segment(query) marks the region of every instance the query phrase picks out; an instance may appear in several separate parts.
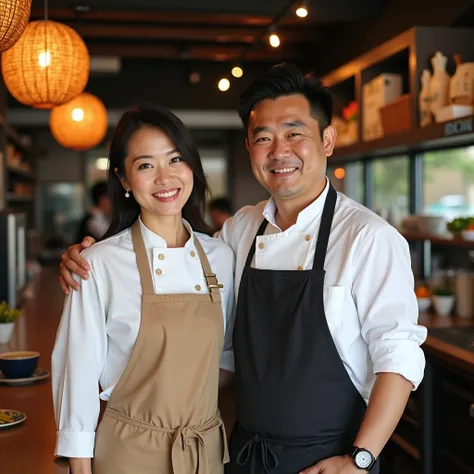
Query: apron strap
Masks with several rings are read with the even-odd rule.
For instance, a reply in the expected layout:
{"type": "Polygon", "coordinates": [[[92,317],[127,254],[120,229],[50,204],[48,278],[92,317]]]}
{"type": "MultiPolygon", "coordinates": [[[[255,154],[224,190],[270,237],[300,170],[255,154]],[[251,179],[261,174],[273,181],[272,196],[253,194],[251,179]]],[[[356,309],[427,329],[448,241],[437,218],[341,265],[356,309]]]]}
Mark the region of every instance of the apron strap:
{"type": "Polygon", "coordinates": [[[212,301],[216,303],[220,303],[221,299],[220,295],[219,288],[223,288],[223,284],[219,284],[216,276],[213,272],[211,268],[207,257],[199,241],[195,235],[194,238],[194,243],[199,256],[206,280],[207,284],[211,297],[212,301]]]}
{"type": "Polygon", "coordinates": [[[268,221],[264,218],[255,236],[252,244],[247,256],[246,262],[245,266],[250,268],[252,260],[255,253],[256,243],[257,237],[263,235],[265,231],[268,224],[268,221]]]}
{"type": "Polygon", "coordinates": [[[141,231],[139,219],[137,219],[132,226],[132,238],[134,250],[136,255],[142,288],[143,295],[151,295],[155,294],[154,289],[153,280],[151,274],[150,266],[147,255],[141,231]]]}
{"type": "Polygon", "coordinates": [[[326,198],[322,214],[320,228],[318,234],[317,242],[313,264],[313,270],[324,270],[324,266],[328,244],[334,213],[337,197],[337,193],[330,183],[328,193],[326,198]]]}

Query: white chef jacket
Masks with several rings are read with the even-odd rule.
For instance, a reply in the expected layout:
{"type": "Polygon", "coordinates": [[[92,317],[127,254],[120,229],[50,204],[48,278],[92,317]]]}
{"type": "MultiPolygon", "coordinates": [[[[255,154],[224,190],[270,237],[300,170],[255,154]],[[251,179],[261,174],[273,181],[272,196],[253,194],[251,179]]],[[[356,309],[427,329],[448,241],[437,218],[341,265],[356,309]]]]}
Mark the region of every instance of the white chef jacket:
{"type": "MultiPolygon", "coordinates": [[[[416,390],[423,377],[425,362],[424,354],[420,346],[426,340],[427,329],[418,325],[418,310],[408,244],[395,228],[373,212],[339,192],[325,261],[324,304],[327,322],[337,350],[353,383],[367,403],[377,374],[381,372],[398,373],[411,382],[416,390]]],[[[260,269],[281,270],[308,270],[312,268],[323,207],[329,188],[328,180],[324,192],[311,204],[299,213],[296,224],[282,232],[275,222],[276,205],[273,199],[251,206],[244,207],[225,223],[219,235],[222,240],[230,245],[236,256],[235,291],[236,298],[248,253],[260,225],[265,217],[269,223],[263,236],[258,237],[252,267],[260,269]]]]}
{"type": "MultiPolygon", "coordinates": [[[[68,457],[93,457],[95,434],[100,407],[99,393],[99,383],[103,390],[100,394],[100,399],[108,400],[130,358],[140,327],[142,289],[130,228],[83,251],[82,255],[90,265],[89,279],[81,281],[81,288],[79,292],[72,291],[66,299],[52,357],[52,380],[55,415],[58,428],[55,454],[68,457]]],[[[145,227],[140,218],[141,229],[153,277],[155,294],[190,293],[202,294],[209,292],[199,257],[193,241],[193,231],[187,222],[183,221],[191,237],[183,248],[167,248],[165,240],[145,227]]],[[[234,256],[232,250],[220,240],[196,233],[213,271],[222,285],[221,293],[225,335],[224,351],[221,360],[221,368],[233,371],[233,356],[231,346],[233,323],[233,288],[234,256]]]]}

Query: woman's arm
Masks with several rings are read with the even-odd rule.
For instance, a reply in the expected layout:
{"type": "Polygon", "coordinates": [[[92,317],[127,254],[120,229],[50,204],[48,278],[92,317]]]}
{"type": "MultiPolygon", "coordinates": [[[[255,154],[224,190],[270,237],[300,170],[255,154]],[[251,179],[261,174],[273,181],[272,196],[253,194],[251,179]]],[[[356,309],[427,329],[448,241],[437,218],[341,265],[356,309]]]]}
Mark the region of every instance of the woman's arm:
{"type": "Polygon", "coordinates": [[[94,453],[95,431],[100,410],[99,389],[99,382],[106,360],[107,347],[105,293],[106,286],[95,270],[93,262],[89,262],[91,266],[90,278],[82,283],[80,291],[71,293],[66,300],[52,356],[52,378],[53,400],[57,430],[57,441],[55,454],[70,458],[92,458],[94,453]]]}

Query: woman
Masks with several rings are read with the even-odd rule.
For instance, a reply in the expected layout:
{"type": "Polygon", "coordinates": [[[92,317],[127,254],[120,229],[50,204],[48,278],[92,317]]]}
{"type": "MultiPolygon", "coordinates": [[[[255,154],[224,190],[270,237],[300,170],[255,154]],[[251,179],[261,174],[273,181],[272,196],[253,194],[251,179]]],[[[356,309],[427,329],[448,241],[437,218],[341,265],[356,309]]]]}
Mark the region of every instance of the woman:
{"type": "Polygon", "coordinates": [[[89,279],[82,282],[80,291],[70,293],[67,298],[52,357],[53,395],[58,432],[56,454],[70,458],[71,474],[195,474],[212,474],[223,472],[223,465],[228,459],[225,433],[217,406],[219,367],[229,370],[232,366],[232,354],[224,345],[231,347],[234,257],[231,249],[222,242],[197,231],[208,231],[202,213],[207,184],[197,148],[189,132],[179,119],[167,110],[159,108],[143,108],[127,112],[121,117],[111,144],[108,182],[112,201],[112,221],[103,241],[84,251],[83,255],[91,268],[89,279]],[[96,433],[101,398],[108,401],[103,418],[96,433]],[[103,390],[99,395],[99,383],[103,390]]]}

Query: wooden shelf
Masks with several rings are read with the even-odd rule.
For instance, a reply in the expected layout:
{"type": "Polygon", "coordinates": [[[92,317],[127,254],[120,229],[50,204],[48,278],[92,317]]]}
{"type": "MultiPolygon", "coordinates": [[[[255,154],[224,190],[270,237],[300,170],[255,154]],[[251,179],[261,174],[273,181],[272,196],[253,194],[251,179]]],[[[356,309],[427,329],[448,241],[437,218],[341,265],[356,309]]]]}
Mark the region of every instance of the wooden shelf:
{"type": "Polygon", "coordinates": [[[474,116],[469,116],[442,123],[435,123],[425,127],[418,127],[408,132],[386,136],[379,139],[367,142],[360,142],[344,147],[340,147],[334,150],[333,156],[329,158],[328,163],[334,162],[349,161],[366,157],[375,156],[388,156],[415,151],[424,151],[432,149],[472,144],[474,137],[474,116]]]}
{"type": "Polygon", "coordinates": [[[24,170],[11,167],[7,167],[7,170],[11,175],[28,179],[29,180],[34,180],[36,179],[32,172],[24,171],[24,170]]]}
{"type": "Polygon", "coordinates": [[[456,246],[457,247],[470,248],[474,249],[474,241],[470,241],[459,238],[441,237],[433,235],[417,233],[413,232],[402,232],[403,237],[408,240],[428,240],[434,245],[456,246]]]}
{"type": "MultiPolygon", "coordinates": [[[[366,82],[384,72],[401,74],[404,84],[403,93],[410,94],[410,113],[412,125],[409,131],[387,136],[367,142],[363,141],[344,147],[338,147],[328,161],[329,165],[347,162],[353,160],[374,157],[382,158],[405,153],[473,144],[474,132],[473,115],[443,123],[434,123],[426,127],[419,127],[418,98],[420,90],[420,79],[423,69],[431,69],[430,59],[436,51],[441,51],[448,59],[448,72],[451,76],[455,70],[453,55],[457,53],[467,57],[471,54],[470,47],[474,38],[474,30],[467,28],[433,27],[416,27],[412,28],[345,64],[322,78],[323,83],[337,95],[337,86],[343,82],[353,78],[354,86],[353,96],[359,105],[359,109],[363,114],[363,87],[366,82]]],[[[363,117],[361,116],[359,122],[359,137],[362,137],[363,117]]]]}
{"type": "Polygon", "coordinates": [[[23,196],[18,196],[12,193],[7,193],[7,201],[12,202],[32,202],[34,198],[33,197],[23,196]]]}
{"type": "Polygon", "coordinates": [[[417,460],[421,459],[420,458],[420,453],[419,449],[418,449],[410,443],[404,439],[397,433],[393,433],[391,437],[391,440],[401,448],[408,454],[417,460]]]}

